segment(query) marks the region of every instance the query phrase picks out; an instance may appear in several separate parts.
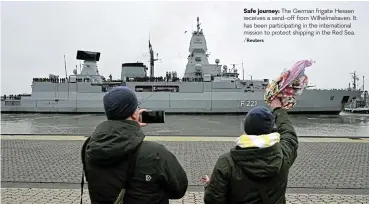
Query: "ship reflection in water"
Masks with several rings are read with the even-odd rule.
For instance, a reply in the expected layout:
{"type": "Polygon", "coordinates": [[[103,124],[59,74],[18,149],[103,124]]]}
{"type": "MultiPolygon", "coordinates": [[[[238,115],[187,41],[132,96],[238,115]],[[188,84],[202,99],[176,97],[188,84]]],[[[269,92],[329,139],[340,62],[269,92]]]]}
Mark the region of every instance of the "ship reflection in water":
{"type": "MultiPolygon", "coordinates": [[[[105,120],[105,115],[72,115],[34,114],[2,114],[1,119],[1,134],[59,134],[82,135],[89,135],[94,129],[96,125],[105,120]]],[[[171,136],[182,135],[232,136],[237,136],[241,134],[241,124],[244,116],[240,115],[167,115],[165,124],[154,124],[144,128],[146,135],[167,135],[171,136]]],[[[341,136],[364,137],[369,137],[369,114],[359,114],[359,115],[344,113],[340,115],[292,115],[292,121],[299,136],[341,136]]]]}

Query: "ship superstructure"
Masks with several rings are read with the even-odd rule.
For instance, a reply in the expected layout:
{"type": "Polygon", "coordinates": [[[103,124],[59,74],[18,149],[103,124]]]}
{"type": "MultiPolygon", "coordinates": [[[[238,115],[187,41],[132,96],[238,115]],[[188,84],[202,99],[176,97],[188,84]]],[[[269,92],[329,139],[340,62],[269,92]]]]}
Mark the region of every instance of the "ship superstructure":
{"type": "MultiPolygon", "coordinates": [[[[220,59],[215,59],[215,64],[210,64],[208,50],[204,33],[200,26],[199,18],[197,18],[197,29],[192,33],[184,76],[180,79],[176,72],[167,72],[165,76],[154,76],[155,63],[158,59],[155,55],[151,42],[149,39],[150,69],[142,62],[130,63],[123,63],[121,67],[121,79],[113,80],[111,74],[107,80],[99,74],[97,63],[100,59],[100,52],[77,51],[77,60],[83,60],[83,65],[79,74],[76,68],[71,75],[66,78],[61,78],[52,74],[47,78],[34,78],[32,84],[32,95],[3,96],[1,103],[1,112],[26,113],[26,112],[39,113],[104,113],[102,99],[106,92],[114,86],[127,86],[135,90],[141,107],[154,110],[164,110],[168,113],[245,113],[255,106],[267,106],[263,96],[270,79],[253,79],[245,80],[239,78],[238,70],[235,65],[229,66],[220,64],[220,59]]],[[[354,89],[326,90],[312,89],[308,88],[297,99],[297,104],[290,112],[301,113],[339,114],[347,104],[355,98],[360,96],[363,91],[354,89]]]]}

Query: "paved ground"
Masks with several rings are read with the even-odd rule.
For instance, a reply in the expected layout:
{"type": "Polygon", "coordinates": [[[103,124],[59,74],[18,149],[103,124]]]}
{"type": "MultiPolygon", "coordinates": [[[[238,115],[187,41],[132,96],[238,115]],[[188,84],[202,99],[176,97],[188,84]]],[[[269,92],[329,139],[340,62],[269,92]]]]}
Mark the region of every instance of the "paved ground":
{"type": "MultiPolygon", "coordinates": [[[[32,189],[12,188],[10,189],[2,189],[2,203],[11,204],[59,204],[63,203],[74,204],[80,204],[80,189],[32,189]]],[[[332,203],[340,203],[365,204],[369,203],[369,195],[350,195],[328,194],[287,194],[287,203],[291,204],[332,203]]],[[[203,192],[188,192],[185,197],[179,200],[172,200],[171,203],[174,204],[196,204],[203,203],[203,192]]],[[[83,203],[90,203],[88,196],[84,193],[83,199],[83,203]]]]}
{"type": "MultiPolygon", "coordinates": [[[[41,140],[7,139],[2,138],[1,145],[2,152],[1,156],[2,162],[1,168],[2,180],[2,203],[73,203],[79,201],[79,186],[81,174],[80,149],[83,142],[81,139],[71,140],[41,140]]],[[[289,203],[326,203],[330,201],[338,203],[369,203],[369,196],[361,196],[369,194],[369,142],[365,140],[331,140],[327,142],[313,142],[319,140],[313,140],[309,142],[301,142],[297,160],[291,171],[289,182],[289,203]]],[[[179,203],[202,203],[202,195],[199,179],[203,174],[210,174],[218,156],[227,151],[235,144],[228,138],[223,141],[219,138],[215,141],[208,141],[212,139],[207,137],[207,141],[197,138],[180,138],[167,140],[160,142],[173,151],[187,172],[190,186],[188,194],[179,203]]]]}

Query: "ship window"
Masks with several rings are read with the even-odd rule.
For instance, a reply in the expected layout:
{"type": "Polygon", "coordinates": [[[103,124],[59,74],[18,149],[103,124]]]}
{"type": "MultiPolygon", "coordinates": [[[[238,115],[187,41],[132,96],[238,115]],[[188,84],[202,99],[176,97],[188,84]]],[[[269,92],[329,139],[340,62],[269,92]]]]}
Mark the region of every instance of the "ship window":
{"type": "Polygon", "coordinates": [[[202,42],[202,40],[201,39],[197,39],[196,38],[195,43],[201,44],[202,42]]]}
{"type": "Polygon", "coordinates": [[[334,96],[332,96],[331,95],[330,100],[334,100],[334,96]]]}
{"type": "Polygon", "coordinates": [[[136,92],[152,92],[153,91],[153,87],[151,86],[136,86],[135,89],[136,92]]]}
{"type": "Polygon", "coordinates": [[[20,106],[20,104],[21,106],[20,101],[5,101],[5,105],[8,106],[20,106]]]}
{"type": "Polygon", "coordinates": [[[196,56],[195,61],[200,62],[201,61],[201,57],[197,57],[196,56]]]}
{"type": "Polygon", "coordinates": [[[154,86],[153,89],[154,92],[179,92],[179,86],[163,86],[157,85],[159,86],[154,86]]]}

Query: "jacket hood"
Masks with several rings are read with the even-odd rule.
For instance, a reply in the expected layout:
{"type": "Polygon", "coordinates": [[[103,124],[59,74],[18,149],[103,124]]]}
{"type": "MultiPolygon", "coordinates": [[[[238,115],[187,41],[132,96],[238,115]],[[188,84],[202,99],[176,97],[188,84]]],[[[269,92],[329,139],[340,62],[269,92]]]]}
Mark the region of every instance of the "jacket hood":
{"type": "Polygon", "coordinates": [[[136,121],[126,120],[109,120],[103,122],[96,127],[86,148],[86,159],[92,163],[98,165],[107,165],[115,163],[124,160],[124,157],[131,153],[144,139],[145,136],[139,125],[136,121]]]}
{"type": "Polygon", "coordinates": [[[236,141],[237,146],[231,150],[231,156],[235,163],[250,177],[256,179],[264,179],[276,177],[279,172],[281,168],[283,161],[283,155],[281,147],[279,142],[280,140],[280,133],[270,133],[272,134],[260,135],[241,135],[236,141]]]}

